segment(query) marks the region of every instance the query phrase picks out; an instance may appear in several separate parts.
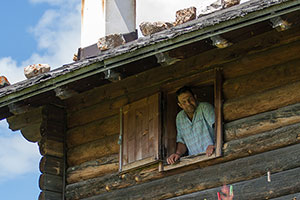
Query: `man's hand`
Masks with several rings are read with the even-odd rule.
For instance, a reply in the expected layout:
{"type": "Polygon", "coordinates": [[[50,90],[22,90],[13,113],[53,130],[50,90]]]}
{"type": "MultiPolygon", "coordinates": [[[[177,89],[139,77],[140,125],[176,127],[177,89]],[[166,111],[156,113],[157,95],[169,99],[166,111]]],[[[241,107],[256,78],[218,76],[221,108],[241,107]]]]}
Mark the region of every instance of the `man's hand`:
{"type": "Polygon", "coordinates": [[[214,152],[215,146],[213,145],[209,145],[206,150],[206,154],[209,158],[214,152]]]}
{"type": "Polygon", "coordinates": [[[173,154],[171,154],[167,159],[167,163],[169,164],[173,164],[178,160],[179,160],[181,156],[179,154],[175,153],[173,154]]]}

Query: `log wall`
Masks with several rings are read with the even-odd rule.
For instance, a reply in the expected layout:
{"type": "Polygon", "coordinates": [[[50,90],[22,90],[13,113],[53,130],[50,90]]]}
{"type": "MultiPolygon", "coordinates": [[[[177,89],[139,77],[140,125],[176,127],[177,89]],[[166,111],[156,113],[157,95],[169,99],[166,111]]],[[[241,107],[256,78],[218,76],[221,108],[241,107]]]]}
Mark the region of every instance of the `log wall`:
{"type": "Polygon", "coordinates": [[[30,111],[23,113],[21,112],[7,119],[10,129],[15,130],[20,130],[26,139],[32,142],[37,142],[39,146],[39,150],[42,157],[40,161],[40,166],[39,166],[41,174],[39,180],[39,187],[41,191],[39,196],[39,200],[56,200],[63,199],[65,184],[64,185],[65,179],[64,145],[65,117],[65,112],[63,108],[56,105],[47,105],[37,108],[30,108],[30,111]]]}
{"type": "Polygon", "coordinates": [[[170,66],[166,66],[149,70],[138,75],[88,91],[73,98],[66,100],[68,120],[67,141],[68,159],[66,200],[83,199],[164,199],[168,198],[189,199],[216,199],[216,194],[223,184],[233,184],[237,199],[251,199],[280,198],[300,192],[300,184],[298,175],[300,171],[299,157],[300,129],[300,95],[298,91],[300,87],[300,42],[299,27],[283,32],[271,31],[241,42],[226,49],[213,49],[200,55],[193,56],[170,66]],[[159,172],[157,165],[148,166],[122,175],[118,173],[118,159],[119,109],[123,106],[159,91],[166,91],[173,90],[185,84],[194,84],[201,85],[213,80],[215,67],[222,67],[224,79],[223,90],[224,102],[223,106],[224,126],[224,141],[222,157],[166,172],[159,172]],[[266,175],[269,170],[272,174],[270,183],[266,181],[266,175]]]}

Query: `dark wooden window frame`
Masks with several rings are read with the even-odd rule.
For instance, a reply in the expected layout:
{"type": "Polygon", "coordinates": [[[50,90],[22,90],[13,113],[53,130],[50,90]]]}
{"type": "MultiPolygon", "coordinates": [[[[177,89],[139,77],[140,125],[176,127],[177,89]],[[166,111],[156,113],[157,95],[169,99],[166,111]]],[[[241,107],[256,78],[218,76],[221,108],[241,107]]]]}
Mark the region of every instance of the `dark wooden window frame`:
{"type": "MultiPolygon", "coordinates": [[[[209,157],[205,155],[197,155],[182,157],[178,163],[171,165],[167,165],[165,161],[160,162],[159,169],[159,171],[166,171],[182,167],[201,162],[217,158],[221,156],[222,156],[223,134],[223,122],[222,117],[223,119],[222,110],[222,73],[221,69],[215,69],[214,77],[211,83],[212,84],[214,85],[214,97],[215,119],[215,141],[216,139],[215,147],[216,145],[215,153],[211,156],[209,157]]],[[[166,159],[165,157],[164,160],[166,159]]]]}

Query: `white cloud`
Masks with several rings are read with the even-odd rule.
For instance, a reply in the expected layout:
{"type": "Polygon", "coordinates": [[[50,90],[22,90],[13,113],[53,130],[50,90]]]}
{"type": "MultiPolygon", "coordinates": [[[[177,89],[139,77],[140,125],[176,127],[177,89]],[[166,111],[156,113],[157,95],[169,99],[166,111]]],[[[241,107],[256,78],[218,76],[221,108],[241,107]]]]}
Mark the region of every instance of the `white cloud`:
{"type": "Polygon", "coordinates": [[[19,67],[18,68],[17,62],[10,57],[2,57],[4,58],[0,58],[0,68],[1,76],[6,76],[11,84],[19,81],[24,79],[25,77],[23,71],[24,70],[19,67]]]}
{"type": "Polygon", "coordinates": [[[39,153],[38,146],[36,143],[30,143],[22,137],[21,132],[12,132],[8,130],[7,124],[3,119],[0,123],[0,147],[1,145],[0,152],[0,183],[10,179],[13,179],[18,176],[21,175],[32,172],[36,172],[38,169],[38,164],[41,157],[39,153]]]}

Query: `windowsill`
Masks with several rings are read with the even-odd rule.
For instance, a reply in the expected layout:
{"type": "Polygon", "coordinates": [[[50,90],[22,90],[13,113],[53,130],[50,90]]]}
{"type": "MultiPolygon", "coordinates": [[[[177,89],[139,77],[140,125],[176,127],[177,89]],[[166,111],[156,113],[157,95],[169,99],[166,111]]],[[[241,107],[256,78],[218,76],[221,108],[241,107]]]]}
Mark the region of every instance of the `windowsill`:
{"type": "Polygon", "coordinates": [[[200,162],[213,159],[218,157],[220,157],[215,154],[211,155],[213,156],[208,156],[205,154],[200,154],[202,155],[188,156],[180,158],[180,161],[175,163],[171,165],[164,165],[161,171],[167,171],[178,168],[186,166],[200,162]]]}

